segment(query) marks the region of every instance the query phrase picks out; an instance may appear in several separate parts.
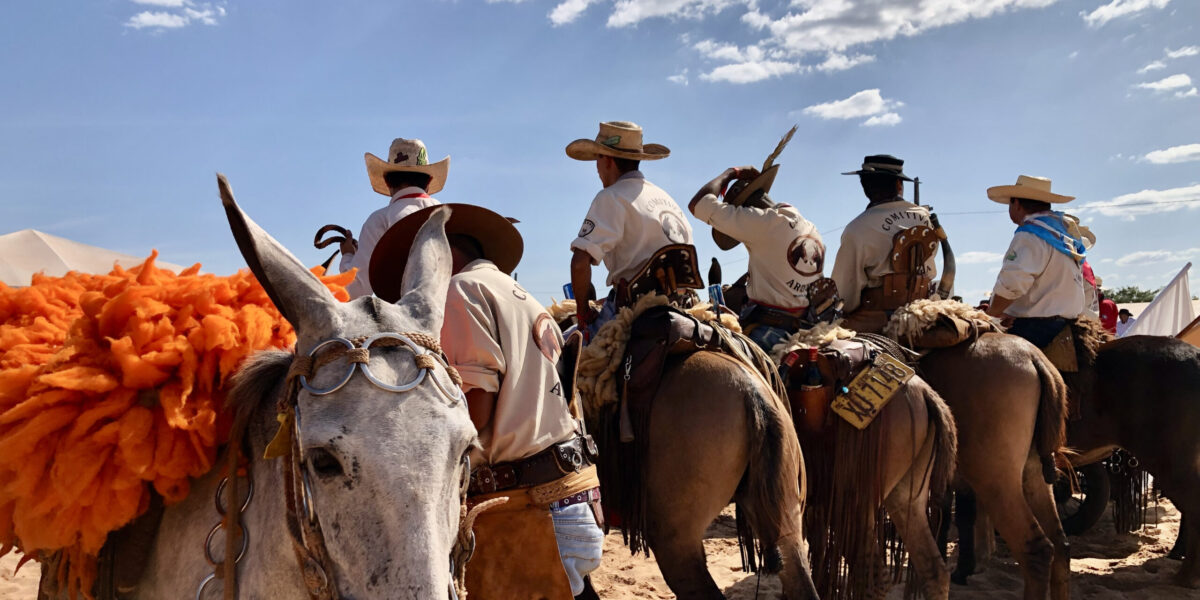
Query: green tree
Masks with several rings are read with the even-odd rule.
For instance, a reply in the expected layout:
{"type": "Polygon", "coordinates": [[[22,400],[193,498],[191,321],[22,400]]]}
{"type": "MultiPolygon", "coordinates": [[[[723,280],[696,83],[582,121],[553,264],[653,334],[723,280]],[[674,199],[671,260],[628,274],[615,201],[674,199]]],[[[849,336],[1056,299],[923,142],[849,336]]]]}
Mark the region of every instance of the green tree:
{"type": "Polygon", "coordinates": [[[1105,297],[1118,304],[1148,302],[1152,301],[1160,290],[1145,290],[1136,286],[1125,286],[1116,290],[1106,289],[1101,290],[1105,297]]]}

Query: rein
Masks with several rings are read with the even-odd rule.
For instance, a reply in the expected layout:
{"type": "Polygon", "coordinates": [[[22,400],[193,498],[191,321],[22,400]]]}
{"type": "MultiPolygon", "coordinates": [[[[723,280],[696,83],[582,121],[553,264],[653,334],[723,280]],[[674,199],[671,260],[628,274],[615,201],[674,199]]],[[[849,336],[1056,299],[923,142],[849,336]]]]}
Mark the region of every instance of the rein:
{"type": "MultiPolygon", "coordinates": [[[[333,578],[332,560],[326,547],[316,510],[300,444],[300,415],[298,396],[301,388],[316,396],[332,394],[346,385],[358,370],[375,386],[392,393],[402,393],[416,388],[440,365],[456,387],[449,391],[436,377],[428,377],[452,406],[465,401],[458,372],[448,363],[437,339],[425,333],[401,333],[385,333],[351,339],[336,337],[319,342],[307,355],[295,355],[285,379],[286,392],[277,405],[280,428],[266,449],[263,459],[282,458],[287,529],[309,598],[313,600],[335,600],[339,598],[333,578]],[[418,375],[411,381],[397,386],[377,379],[368,369],[370,348],[405,347],[413,352],[418,375]],[[308,382],[318,370],[342,357],[346,358],[350,367],[345,376],[331,388],[317,388],[308,382]]],[[[202,581],[196,595],[200,599],[206,586],[215,578],[224,581],[224,600],[235,600],[237,596],[237,564],[248,545],[248,532],[241,524],[241,514],[247,507],[253,494],[252,479],[247,498],[239,505],[237,489],[243,450],[250,411],[235,420],[229,444],[228,474],[217,490],[217,508],[223,519],[209,534],[204,550],[215,571],[202,581]],[[212,560],[209,544],[217,529],[225,529],[225,556],[235,560],[212,560]]],[[[470,527],[478,514],[496,504],[485,503],[468,510],[466,499],[468,475],[460,487],[460,524],[450,555],[451,584],[449,598],[465,598],[465,566],[474,551],[475,539],[470,527]]]]}

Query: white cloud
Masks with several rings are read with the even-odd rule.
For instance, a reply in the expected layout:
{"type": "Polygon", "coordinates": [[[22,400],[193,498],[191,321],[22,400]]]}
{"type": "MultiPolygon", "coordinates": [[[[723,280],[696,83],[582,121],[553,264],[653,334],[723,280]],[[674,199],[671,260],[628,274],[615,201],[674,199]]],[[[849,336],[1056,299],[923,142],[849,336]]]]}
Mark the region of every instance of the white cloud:
{"type": "Polygon", "coordinates": [[[1166,56],[1170,59],[1175,59],[1200,55],[1200,46],[1186,46],[1175,50],[1166,50],[1166,56]]]}
{"type": "Polygon", "coordinates": [[[1116,260],[1115,264],[1119,266],[1142,265],[1164,262],[1183,262],[1191,259],[1200,256],[1200,248],[1190,248],[1177,251],[1163,250],[1141,251],[1131,253],[1116,260]]]}
{"type": "Polygon", "coordinates": [[[824,62],[818,64],[815,68],[820,71],[827,72],[833,72],[846,70],[862,64],[873,62],[876,58],[872,55],[856,54],[852,56],[848,56],[838,53],[830,53],[824,62]]]}
{"type": "Polygon", "coordinates": [[[1173,212],[1186,209],[1191,210],[1200,208],[1200,184],[1192,186],[1162,190],[1145,190],[1119,196],[1107,202],[1097,202],[1084,204],[1076,209],[1081,212],[1088,211],[1096,211],[1105,216],[1116,217],[1132,221],[1139,216],[1167,212],[1173,212]]]}
{"type": "Polygon", "coordinates": [[[801,70],[801,65],[794,63],[769,60],[761,60],[725,65],[715,68],[711,72],[700,75],[701,79],[709,81],[726,82],[740,84],[751,83],[774,77],[797,72],[801,70]]]}
{"type": "Polygon", "coordinates": [[[618,0],[607,22],[607,27],[622,27],[634,25],[644,20],[659,17],[685,18],[696,19],[715,13],[735,4],[742,3],[737,0],[618,0]]]}
{"type": "Polygon", "coordinates": [[[678,73],[678,74],[667,77],[667,80],[670,82],[682,85],[687,86],[689,82],[688,77],[688,69],[684,68],[682,72],[678,73]]]}
{"type": "Polygon", "coordinates": [[[131,17],[126,21],[125,26],[135,29],[151,28],[155,30],[175,29],[184,27],[194,23],[198,23],[206,25],[217,25],[219,19],[227,15],[224,6],[207,3],[197,3],[190,0],[131,0],[135,4],[146,5],[179,10],[173,11],[143,11],[131,17]]]}
{"type": "Polygon", "coordinates": [[[708,39],[695,44],[693,48],[707,58],[729,62],[741,62],[762,59],[762,50],[754,46],[749,47],[744,51],[737,46],[732,44],[718,42],[708,39]]]}
{"type": "Polygon", "coordinates": [[[1140,75],[1151,71],[1164,69],[1167,65],[1162,61],[1156,60],[1146,65],[1137,71],[1140,75]]]}
{"type": "Polygon", "coordinates": [[[971,251],[956,256],[956,264],[983,264],[1000,263],[1004,256],[1000,253],[983,251],[971,251]]]}
{"type": "Polygon", "coordinates": [[[598,0],[565,0],[556,6],[549,14],[549,18],[554,26],[559,26],[573,22],[592,4],[598,0]]]}
{"type": "Polygon", "coordinates": [[[140,29],[149,27],[166,29],[183,27],[187,25],[189,20],[186,16],[164,12],[157,12],[145,11],[135,15],[128,20],[125,25],[135,29],[140,29]]]}
{"type": "Polygon", "coordinates": [[[1140,83],[1136,87],[1153,90],[1158,92],[1178,89],[1179,88],[1185,88],[1191,86],[1192,82],[1189,76],[1185,74],[1175,74],[1154,82],[1140,83]]]}
{"type": "Polygon", "coordinates": [[[1174,96],[1180,98],[1195,97],[1200,95],[1196,87],[1193,87],[1186,91],[1175,92],[1174,96]]]}
{"type": "Polygon", "coordinates": [[[1170,164],[1197,161],[1200,161],[1200,144],[1189,144],[1185,145],[1175,146],[1166,149],[1153,151],[1146,154],[1143,158],[1146,162],[1157,164],[1170,164]]]}
{"type": "Polygon", "coordinates": [[[893,112],[889,112],[871,117],[861,124],[867,126],[893,126],[899,124],[902,120],[901,116],[897,113],[893,112]]]}
{"type": "Polygon", "coordinates": [[[1100,27],[1115,19],[1138,14],[1152,8],[1162,10],[1171,0],[1114,0],[1089,12],[1080,13],[1086,23],[1092,27],[1100,27]]]}
{"type": "Polygon", "coordinates": [[[899,124],[901,117],[894,111],[903,106],[903,102],[883,98],[879,89],[871,89],[858,92],[845,99],[810,106],[803,109],[801,113],[827,120],[836,119],[854,119],[870,117],[861,124],[870,126],[899,124]]]}

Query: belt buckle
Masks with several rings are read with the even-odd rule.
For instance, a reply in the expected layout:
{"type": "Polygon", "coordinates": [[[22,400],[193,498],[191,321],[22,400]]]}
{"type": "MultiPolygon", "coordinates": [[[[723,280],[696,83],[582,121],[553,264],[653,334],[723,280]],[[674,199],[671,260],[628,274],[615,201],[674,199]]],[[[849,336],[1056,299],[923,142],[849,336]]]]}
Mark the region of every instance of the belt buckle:
{"type": "Polygon", "coordinates": [[[471,476],[473,487],[481,494],[491,493],[497,491],[498,487],[498,483],[496,474],[488,465],[483,465],[474,470],[471,476]]]}

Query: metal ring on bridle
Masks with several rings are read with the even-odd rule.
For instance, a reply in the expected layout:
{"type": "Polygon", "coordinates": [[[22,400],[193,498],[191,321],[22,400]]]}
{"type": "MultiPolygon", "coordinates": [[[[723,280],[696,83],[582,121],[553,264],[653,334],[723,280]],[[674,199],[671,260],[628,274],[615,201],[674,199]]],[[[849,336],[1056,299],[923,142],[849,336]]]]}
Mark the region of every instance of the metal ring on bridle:
{"type": "MultiPolygon", "coordinates": [[[[218,522],[210,531],[206,538],[205,545],[205,557],[213,567],[221,565],[223,561],[218,561],[212,556],[211,547],[211,543],[216,533],[223,529],[223,523],[218,522]]],[[[233,560],[235,564],[240,562],[246,552],[248,545],[248,532],[245,527],[238,527],[241,531],[241,546],[237,555],[233,560]]]]}
{"type": "Polygon", "coordinates": [[[202,597],[207,585],[216,579],[216,573],[212,573],[205,577],[202,581],[197,591],[195,596],[195,600],[201,600],[202,597]]]}
{"type": "MultiPolygon", "coordinates": [[[[428,369],[419,369],[418,374],[414,380],[397,386],[386,383],[376,378],[365,365],[361,365],[361,370],[370,382],[381,389],[392,392],[406,392],[418,386],[425,378],[428,369]]],[[[430,352],[407,337],[396,333],[387,332],[374,335],[361,344],[363,348],[369,349],[374,342],[380,339],[395,339],[402,342],[416,355],[430,354],[430,352]]]]}
{"type": "MultiPolygon", "coordinates": [[[[226,512],[225,507],[221,504],[225,488],[228,482],[228,476],[221,479],[216,492],[214,501],[216,506],[216,509],[220,516],[225,516],[226,512]]],[[[239,512],[245,512],[254,494],[254,486],[252,478],[246,478],[248,485],[247,495],[241,506],[239,512]]]]}
{"type": "MultiPolygon", "coordinates": [[[[312,387],[308,382],[306,376],[302,375],[298,378],[302,387],[311,394],[317,396],[327,395],[336,392],[348,383],[353,375],[355,370],[355,365],[351,364],[343,379],[332,388],[322,390],[312,387]]],[[[354,343],[346,338],[335,337],[326,340],[318,344],[306,355],[310,358],[315,357],[320,351],[330,344],[341,343],[348,349],[355,349],[354,343]]]]}

